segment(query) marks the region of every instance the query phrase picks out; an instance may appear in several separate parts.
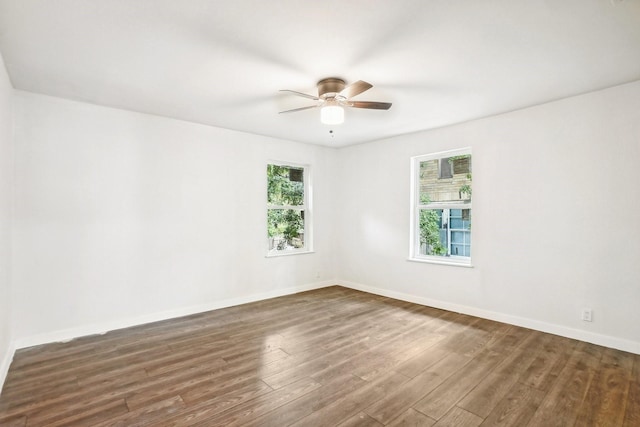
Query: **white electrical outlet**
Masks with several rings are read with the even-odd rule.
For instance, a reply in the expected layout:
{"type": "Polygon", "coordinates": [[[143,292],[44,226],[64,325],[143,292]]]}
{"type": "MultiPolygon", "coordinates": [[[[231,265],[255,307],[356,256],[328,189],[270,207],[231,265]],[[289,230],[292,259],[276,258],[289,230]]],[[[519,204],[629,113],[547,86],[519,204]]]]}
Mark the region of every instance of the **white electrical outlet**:
{"type": "Polygon", "coordinates": [[[582,320],[588,322],[592,322],[592,320],[593,312],[591,308],[583,308],[582,313],[582,317],[581,315],[582,320]]]}

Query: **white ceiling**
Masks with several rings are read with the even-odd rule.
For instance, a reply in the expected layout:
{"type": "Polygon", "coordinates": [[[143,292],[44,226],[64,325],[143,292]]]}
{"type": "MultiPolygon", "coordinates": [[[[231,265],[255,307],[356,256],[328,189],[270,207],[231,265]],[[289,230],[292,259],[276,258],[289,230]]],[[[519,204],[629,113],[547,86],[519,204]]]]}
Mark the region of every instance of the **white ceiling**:
{"type": "Polygon", "coordinates": [[[14,88],[290,140],[338,147],[458,123],[640,79],[640,0],[231,0],[0,0],[0,48],[14,88]],[[311,100],[277,92],[283,88],[314,94],[317,80],[328,77],[342,77],[348,83],[362,79],[375,86],[355,99],[392,102],[390,111],[347,109],[345,124],[330,127],[320,124],[317,108],[289,114],[277,114],[281,110],[314,104],[311,100]]]}

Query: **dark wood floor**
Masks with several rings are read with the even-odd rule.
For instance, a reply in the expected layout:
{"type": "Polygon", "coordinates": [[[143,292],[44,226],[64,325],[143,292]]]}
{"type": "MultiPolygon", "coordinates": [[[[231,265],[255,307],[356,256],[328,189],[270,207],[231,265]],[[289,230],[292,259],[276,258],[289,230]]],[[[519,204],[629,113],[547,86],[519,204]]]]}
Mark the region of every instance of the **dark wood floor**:
{"type": "Polygon", "coordinates": [[[11,367],[0,400],[0,426],[192,426],[457,426],[640,426],[640,356],[521,328],[341,288],[333,287],[186,317],[18,351],[11,367]]]}

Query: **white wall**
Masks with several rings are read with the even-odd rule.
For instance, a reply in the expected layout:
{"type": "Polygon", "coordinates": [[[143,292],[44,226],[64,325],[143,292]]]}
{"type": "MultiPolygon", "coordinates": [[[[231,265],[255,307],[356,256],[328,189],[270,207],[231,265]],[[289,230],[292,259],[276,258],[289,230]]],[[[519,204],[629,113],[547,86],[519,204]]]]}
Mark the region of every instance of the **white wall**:
{"type": "Polygon", "coordinates": [[[528,326],[640,353],[640,220],[640,81],[614,88],[464,124],[339,150],[339,200],[342,216],[338,229],[340,261],[337,272],[350,286],[528,326]],[[427,264],[407,261],[409,246],[409,157],[468,146],[473,149],[473,268],[427,264]],[[594,321],[588,324],[579,320],[582,307],[593,307],[594,321]]]}
{"type": "Polygon", "coordinates": [[[210,308],[226,304],[282,294],[293,288],[328,280],[333,271],[332,246],[333,226],[332,194],[336,151],[328,148],[284,141],[179,121],[16,91],[15,161],[16,165],[13,280],[17,285],[13,294],[14,332],[19,347],[210,308]],[[266,161],[281,160],[311,165],[314,188],[316,253],[265,259],[266,187],[266,161]]]}
{"type": "Polygon", "coordinates": [[[7,74],[2,57],[0,55],[0,390],[12,356],[10,321],[10,298],[11,238],[12,202],[13,175],[13,158],[12,151],[13,141],[12,134],[13,112],[13,90],[7,74]]]}

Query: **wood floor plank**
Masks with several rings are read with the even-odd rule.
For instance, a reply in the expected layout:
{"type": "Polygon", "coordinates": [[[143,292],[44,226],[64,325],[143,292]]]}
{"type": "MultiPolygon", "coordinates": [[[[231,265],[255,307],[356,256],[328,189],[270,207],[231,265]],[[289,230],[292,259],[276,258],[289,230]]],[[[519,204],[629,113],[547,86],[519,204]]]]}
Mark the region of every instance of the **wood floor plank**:
{"type": "Polygon", "coordinates": [[[521,379],[523,383],[541,390],[548,391],[555,382],[559,374],[565,366],[575,347],[578,342],[574,340],[570,340],[556,336],[550,336],[550,340],[544,344],[542,350],[529,367],[521,379]]]}
{"type": "MultiPolygon", "coordinates": [[[[184,389],[180,392],[183,399],[190,406],[205,402],[211,403],[218,396],[228,396],[232,394],[237,394],[237,390],[251,390],[253,394],[261,394],[273,391],[267,384],[252,375],[240,376],[224,381],[218,378],[212,380],[205,383],[201,383],[196,387],[184,389]]],[[[234,398],[234,402],[240,399],[234,398]]]]}
{"type": "Polygon", "coordinates": [[[470,325],[461,332],[454,338],[453,336],[443,345],[450,351],[454,351],[460,354],[472,357],[476,354],[481,351],[493,340],[503,335],[511,326],[484,319],[477,319],[474,323],[470,325]]]}
{"type": "Polygon", "coordinates": [[[416,355],[433,346],[443,339],[443,336],[439,334],[426,334],[422,333],[423,336],[399,341],[390,341],[391,345],[377,346],[376,351],[371,354],[373,356],[366,360],[358,360],[358,363],[353,372],[356,375],[366,380],[370,380],[383,373],[393,369],[416,355]]]}
{"type": "Polygon", "coordinates": [[[74,425],[81,425],[92,426],[109,419],[119,416],[128,412],[126,405],[123,399],[114,399],[116,400],[102,401],[98,404],[83,402],[83,404],[75,406],[72,410],[66,408],[62,408],[57,412],[38,413],[27,416],[27,424],[29,427],[33,426],[54,427],[74,425]]]}
{"type": "Polygon", "coordinates": [[[382,424],[370,417],[364,413],[359,413],[341,424],[337,427],[383,427],[383,424],[382,424]]]}
{"type": "Polygon", "coordinates": [[[203,420],[193,425],[203,427],[226,426],[226,427],[243,426],[258,417],[265,414],[314,390],[323,386],[309,378],[302,378],[302,379],[266,394],[257,397],[240,405],[235,406],[228,410],[221,413],[215,417],[203,420]]]}
{"type": "Polygon", "coordinates": [[[361,386],[365,381],[356,376],[350,374],[336,378],[331,381],[326,383],[295,400],[287,403],[259,417],[247,422],[243,423],[243,427],[282,426],[288,426],[312,413],[325,407],[334,401],[352,392],[361,386]]]}
{"type": "Polygon", "coordinates": [[[633,355],[634,364],[630,380],[630,384],[625,411],[625,415],[623,423],[623,427],[640,426],[640,404],[637,403],[640,402],[640,355],[633,355]]]}
{"type": "Polygon", "coordinates": [[[523,341],[519,347],[509,355],[491,372],[467,395],[458,404],[458,406],[484,418],[488,416],[489,414],[504,397],[529,367],[540,351],[540,347],[546,343],[550,337],[542,333],[531,333],[528,338],[523,341]]]}
{"type": "Polygon", "coordinates": [[[59,408],[73,408],[78,405],[78,401],[82,402],[86,400],[86,396],[94,395],[90,402],[95,405],[116,399],[123,399],[127,396],[133,393],[143,393],[152,390],[162,390],[166,391],[171,395],[166,388],[166,385],[176,383],[189,385],[198,382],[208,380],[211,376],[220,375],[226,366],[213,373],[204,368],[199,371],[180,373],[176,373],[172,376],[150,379],[143,379],[142,381],[124,382],[115,386],[105,388],[93,386],[87,389],[82,389],[68,393],[46,400],[38,400],[32,404],[28,404],[24,409],[27,414],[38,413],[59,410],[59,408]]]}
{"type": "Polygon", "coordinates": [[[452,375],[457,372],[470,362],[471,358],[454,353],[450,353],[444,358],[421,374],[404,384],[402,388],[394,392],[370,406],[364,412],[385,425],[417,402],[452,375]]]}
{"type": "Polygon", "coordinates": [[[441,384],[414,405],[413,408],[436,420],[440,420],[448,411],[484,378],[485,378],[494,366],[498,364],[502,356],[498,353],[487,349],[472,359],[471,361],[449,377],[441,384]]]}
{"type": "Polygon", "coordinates": [[[335,286],[143,325],[17,351],[0,396],[0,426],[174,426],[337,426],[341,425],[494,426],[640,426],[640,356],[475,317],[335,286]]]}
{"type": "Polygon", "coordinates": [[[395,369],[398,372],[410,378],[413,378],[423,372],[431,366],[445,357],[450,352],[440,343],[435,344],[435,345],[424,350],[398,365],[395,369]]]}
{"type": "Polygon", "coordinates": [[[47,402],[53,400],[61,400],[69,394],[78,393],[80,389],[78,385],[77,380],[75,378],[67,383],[44,386],[37,386],[38,393],[33,393],[32,389],[25,390],[18,394],[6,393],[4,391],[0,397],[0,413],[7,415],[13,415],[25,412],[37,406],[41,406],[43,402],[47,402]]]}
{"type": "Polygon", "coordinates": [[[601,354],[597,354],[603,350],[587,343],[578,343],[574,351],[553,386],[544,399],[530,421],[531,426],[545,426],[554,427],[573,426],[578,418],[579,411],[584,401],[599,364],[601,354]]]}
{"type": "MultiPolygon", "coordinates": [[[[341,346],[347,344],[355,338],[369,335],[371,331],[366,329],[369,324],[366,317],[358,318],[351,316],[353,320],[349,322],[341,321],[337,318],[328,324],[320,322],[315,319],[315,328],[305,329],[298,325],[295,333],[284,333],[284,340],[280,347],[286,352],[292,355],[318,346],[322,346],[329,351],[334,350],[337,346],[341,346]]],[[[384,316],[385,312],[389,312],[390,308],[382,306],[368,311],[366,315],[373,316],[384,316]]],[[[392,325],[386,328],[391,329],[392,325]]]]}
{"type": "Polygon", "coordinates": [[[436,422],[436,421],[421,413],[412,408],[410,408],[403,413],[389,424],[387,425],[390,427],[432,427],[436,422]]]}
{"type": "Polygon", "coordinates": [[[5,416],[7,417],[0,416],[0,426],[7,427],[22,427],[26,426],[27,417],[23,415],[20,415],[16,416],[5,416]]]}
{"type": "Polygon", "coordinates": [[[576,424],[581,425],[591,424],[598,425],[621,426],[623,423],[633,366],[633,358],[631,354],[605,348],[600,363],[596,368],[596,373],[583,402],[582,406],[579,410],[579,414],[576,424]]]}
{"type": "Polygon", "coordinates": [[[337,425],[358,413],[375,402],[384,398],[394,391],[402,387],[410,378],[392,371],[374,380],[366,382],[361,387],[342,397],[337,398],[334,401],[292,424],[292,427],[300,427],[326,425],[337,425]]]}
{"type": "Polygon", "coordinates": [[[433,427],[478,427],[484,419],[476,415],[458,407],[453,407],[449,412],[442,417],[433,427]]]}
{"type": "Polygon", "coordinates": [[[147,362],[150,359],[155,359],[172,354],[168,347],[164,346],[160,348],[142,349],[134,352],[102,354],[94,354],[84,357],[79,360],[73,358],[64,360],[59,363],[55,364],[55,369],[51,366],[42,365],[37,369],[33,369],[25,373],[22,378],[14,378],[9,388],[29,387],[34,383],[51,382],[55,381],[59,378],[71,377],[72,376],[78,377],[90,375],[93,372],[119,368],[147,362]]]}
{"type": "Polygon", "coordinates": [[[302,378],[306,377],[310,377],[338,363],[343,359],[347,359],[368,349],[362,339],[335,351],[326,354],[321,358],[317,358],[301,364],[294,366],[287,370],[268,376],[261,378],[271,387],[276,389],[302,378]]]}
{"type": "Polygon", "coordinates": [[[529,422],[540,405],[546,393],[542,391],[515,381],[511,389],[506,392],[502,399],[495,404],[489,404],[491,409],[481,426],[487,427],[512,426],[526,426],[529,422]]]}
{"type": "Polygon", "coordinates": [[[167,416],[186,407],[180,395],[174,397],[147,405],[136,410],[131,410],[124,414],[106,419],[93,425],[93,427],[143,427],[156,424],[160,424],[167,416]]]}
{"type": "Polygon", "coordinates": [[[166,427],[172,426],[176,427],[189,426],[205,420],[210,419],[232,408],[250,401],[256,398],[268,394],[274,390],[261,381],[251,380],[236,384],[232,387],[224,389],[219,389],[218,393],[214,393],[203,398],[188,403],[186,408],[169,417],[165,417],[162,424],[166,427]]]}
{"type": "Polygon", "coordinates": [[[142,365],[148,376],[153,377],[163,375],[171,371],[187,369],[193,366],[199,366],[206,365],[213,369],[226,365],[228,362],[218,355],[206,350],[198,350],[200,351],[186,352],[182,351],[175,354],[171,353],[163,357],[157,358],[142,365]]]}
{"type": "Polygon", "coordinates": [[[187,376],[178,374],[168,377],[161,378],[157,381],[149,381],[142,383],[138,386],[129,388],[126,397],[129,408],[136,409],[152,402],[162,400],[177,394],[181,395],[188,403],[197,400],[192,396],[197,393],[215,393],[218,388],[225,389],[232,387],[238,383],[248,381],[255,383],[262,383],[257,377],[257,370],[251,365],[245,365],[231,366],[227,365],[215,370],[204,370],[186,371],[187,376]],[[211,392],[211,384],[216,384],[211,392]]]}
{"type": "Polygon", "coordinates": [[[175,393],[181,393],[204,382],[216,381],[223,383],[229,379],[240,379],[247,375],[255,377],[259,374],[258,366],[262,369],[267,368],[282,358],[277,358],[272,362],[271,358],[266,358],[251,360],[242,360],[226,364],[217,363],[214,355],[213,360],[215,364],[200,363],[193,366],[182,366],[182,369],[172,369],[164,372],[162,376],[152,378],[142,383],[138,386],[132,387],[128,390],[134,395],[127,398],[130,405],[140,405],[134,401],[148,401],[165,399],[175,393]]]}

